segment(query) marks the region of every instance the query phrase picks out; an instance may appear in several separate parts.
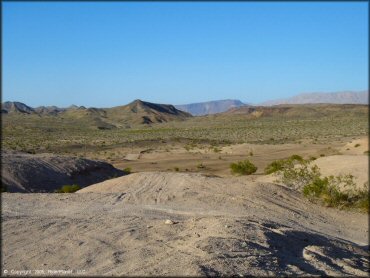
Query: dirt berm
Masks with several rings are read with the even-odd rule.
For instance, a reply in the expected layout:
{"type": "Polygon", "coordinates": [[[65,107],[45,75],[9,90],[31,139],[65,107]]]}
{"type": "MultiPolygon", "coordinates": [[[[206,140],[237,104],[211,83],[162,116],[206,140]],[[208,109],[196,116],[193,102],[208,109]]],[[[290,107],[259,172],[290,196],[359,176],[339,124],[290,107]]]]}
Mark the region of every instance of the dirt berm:
{"type": "Polygon", "coordinates": [[[90,186],[72,194],[34,194],[2,193],[3,235],[2,253],[3,269],[73,270],[72,275],[100,275],[193,276],[246,276],[328,275],[335,276],[367,276],[369,271],[368,250],[368,215],[328,208],[313,204],[302,198],[301,194],[283,186],[270,183],[253,182],[243,177],[225,178],[210,177],[191,173],[146,172],[128,175],[90,186]]]}
{"type": "Polygon", "coordinates": [[[1,160],[2,164],[1,175],[2,186],[9,192],[52,192],[64,185],[76,184],[82,187],[109,179],[109,178],[122,176],[124,172],[115,168],[110,164],[103,162],[80,158],[48,154],[31,154],[4,150],[1,154],[1,160]]]}

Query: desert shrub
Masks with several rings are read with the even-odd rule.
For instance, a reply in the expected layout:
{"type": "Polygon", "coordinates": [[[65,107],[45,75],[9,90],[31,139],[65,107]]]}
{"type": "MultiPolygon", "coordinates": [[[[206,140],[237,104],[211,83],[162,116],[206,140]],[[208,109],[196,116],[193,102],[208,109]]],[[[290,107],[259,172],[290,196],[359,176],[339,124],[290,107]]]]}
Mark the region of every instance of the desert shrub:
{"type": "Polygon", "coordinates": [[[54,192],[58,193],[73,193],[81,189],[81,187],[77,185],[73,184],[75,185],[65,185],[63,186],[59,189],[54,192]]]}
{"type": "Polygon", "coordinates": [[[303,162],[304,160],[301,156],[297,155],[293,155],[286,159],[276,160],[270,163],[270,164],[266,166],[265,171],[264,169],[265,174],[270,174],[276,172],[281,171],[285,168],[288,168],[293,167],[296,162],[303,162]]]}
{"type": "Polygon", "coordinates": [[[356,208],[362,211],[369,211],[369,193],[365,190],[356,190],[355,187],[354,176],[350,175],[345,175],[322,177],[317,165],[310,165],[309,160],[302,160],[295,164],[289,158],[279,172],[281,177],[279,181],[302,192],[310,201],[317,202],[329,207],[348,208],[356,208]]]}
{"type": "Polygon", "coordinates": [[[268,164],[264,170],[264,172],[265,174],[269,174],[283,170],[284,166],[287,162],[286,160],[276,160],[268,164]]]}
{"type": "Polygon", "coordinates": [[[299,155],[293,154],[295,155],[290,156],[290,158],[289,159],[302,162],[304,159],[299,155]]]}
{"type": "Polygon", "coordinates": [[[311,183],[304,186],[302,191],[304,196],[310,198],[311,200],[315,198],[318,198],[322,192],[327,190],[328,184],[328,180],[327,178],[321,179],[322,178],[317,178],[311,183]]]}
{"type": "Polygon", "coordinates": [[[327,206],[339,206],[340,203],[348,202],[349,198],[349,194],[341,191],[339,189],[338,183],[342,183],[340,182],[341,177],[339,176],[335,177],[332,176],[328,177],[318,177],[313,180],[313,182],[304,186],[302,191],[305,196],[312,200],[318,199],[327,206]]]}
{"type": "Polygon", "coordinates": [[[214,147],[213,150],[216,154],[217,153],[221,152],[221,149],[217,147],[214,147]]]}
{"type": "Polygon", "coordinates": [[[295,189],[302,189],[306,185],[312,183],[315,179],[319,178],[321,174],[320,175],[319,168],[315,165],[310,165],[308,161],[304,160],[296,164],[291,160],[288,160],[284,167],[281,171],[281,182],[295,189]]]}
{"type": "Polygon", "coordinates": [[[363,191],[359,191],[357,195],[357,199],[354,205],[355,208],[357,208],[362,211],[365,212],[369,213],[369,209],[370,205],[369,206],[370,197],[369,192],[365,190],[361,190],[363,191]]]}
{"type": "Polygon", "coordinates": [[[179,167],[174,167],[174,169],[177,173],[179,171],[179,167]]]}
{"type": "Polygon", "coordinates": [[[204,163],[199,163],[197,166],[198,169],[204,169],[205,167],[206,166],[202,164],[204,163]]]}
{"type": "Polygon", "coordinates": [[[336,176],[322,177],[316,178],[312,183],[308,184],[303,187],[303,194],[311,200],[321,202],[323,205],[331,207],[350,208],[357,208],[363,211],[369,211],[369,193],[364,190],[355,190],[354,187],[353,175],[339,175],[341,176],[336,176]],[[339,189],[342,187],[342,190],[339,189]]]}
{"type": "Polygon", "coordinates": [[[132,171],[131,167],[125,167],[127,168],[123,169],[124,173],[126,174],[130,174],[132,171]]]}
{"type": "Polygon", "coordinates": [[[356,148],[360,146],[361,145],[357,143],[357,145],[356,143],[354,147],[356,148]]]}
{"type": "Polygon", "coordinates": [[[246,160],[242,161],[238,161],[240,162],[230,164],[231,172],[235,174],[248,175],[255,173],[257,171],[257,167],[251,162],[249,160],[246,160]]]}

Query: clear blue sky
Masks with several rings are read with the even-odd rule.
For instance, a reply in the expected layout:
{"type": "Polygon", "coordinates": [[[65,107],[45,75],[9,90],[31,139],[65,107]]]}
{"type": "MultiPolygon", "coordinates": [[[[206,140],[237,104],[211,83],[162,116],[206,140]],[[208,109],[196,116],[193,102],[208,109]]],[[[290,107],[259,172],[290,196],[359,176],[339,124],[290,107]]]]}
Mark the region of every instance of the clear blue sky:
{"type": "Polygon", "coordinates": [[[32,106],[47,105],[67,106],[71,104],[99,107],[107,107],[125,104],[137,98],[153,102],[178,104],[230,98],[252,103],[256,103],[266,100],[291,96],[303,92],[326,92],[348,90],[364,90],[368,88],[368,2],[340,2],[334,3],[312,2],[258,2],[205,2],[201,3],[189,2],[140,2],[88,2],[84,3],[62,2],[55,3],[39,2],[28,3],[14,2],[4,2],[3,7],[3,100],[20,101],[32,106]]]}

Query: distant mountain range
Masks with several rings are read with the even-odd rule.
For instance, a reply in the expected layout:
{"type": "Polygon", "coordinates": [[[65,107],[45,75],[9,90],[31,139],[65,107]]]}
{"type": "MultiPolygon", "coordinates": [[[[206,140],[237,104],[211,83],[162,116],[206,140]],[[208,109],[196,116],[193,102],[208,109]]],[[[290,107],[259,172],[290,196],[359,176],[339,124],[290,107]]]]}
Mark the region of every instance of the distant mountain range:
{"type": "Polygon", "coordinates": [[[195,116],[199,116],[203,115],[221,113],[233,108],[248,105],[238,100],[226,99],[228,100],[220,100],[205,102],[195,103],[180,105],[175,105],[176,108],[183,111],[187,112],[195,116]]]}
{"type": "Polygon", "coordinates": [[[23,103],[17,102],[3,102],[1,111],[3,115],[35,115],[39,117],[52,116],[67,119],[73,119],[85,122],[100,129],[108,129],[118,127],[131,127],[132,125],[149,124],[178,120],[183,120],[193,116],[186,112],[176,109],[173,105],[152,103],[139,100],[135,100],[129,104],[110,108],[87,108],[83,106],[77,106],[73,105],[67,108],[61,108],[54,106],[44,106],[33,108],[23,103]]]}
{"type": "MultiPolygon", "coordinates": [[[[282,104],[311,104],[320,103],[343,104],[369,104],[368,91],[362,91],[358,92],[352,91],[342,91],[344,92],[321,93],[304,93],[288,98],[284,99],[270,100],[256,105],[265,106],[270,106],[282,104]]],[[[228,99],[226,100],[221,100],[188,104],[180,105],[175,105],[176,108],[180,110],[185,111],[195,116],[200,116],[210,114],[222,113],[235,108],[240,107],[251,106],[250,104],[246,104],[239,100],[228,99]]]]}
{"type": "Polygon", "coordinates": [[[345,91],[341,92],[321,93],[304,93],[288,98],[284,99],[270,100],[259,104],[265,106],[269,106],[283,104],[297,104],[320,103],[345,104],[368,104],[369,102],[368,91],[362,91],[358,92],[350,91],[345,91]]]}
{"type": "MultiPolygon", "coordinates": [[[[101,129],[107,129],[123,127],[129,128],[133,126],[144,125],[180,120],[185,120],[190,117],[211,114],[234,115],[248,115],[248,117],[257,117],[285,115],[286,116],[295,115],[299,116],[299,112],[305,115],[316,113],[320,116],[320,109],[325,109],[328,107],[319,105],[311,106],[308,104],[368,104],[368,91],[356,92],[349,92],[321,93],[314,93],[302,94],[286,99],[268,101],[256,106],[249,105],[244,103],[239,100],[231,100],[231,99],[181,105],[159,104],[137,100],[125,105],[108,108],[89,108],[73,105],[66,108],[60,108],[56,106],[42,106],[34,108],[20,102],[6,102],[2,103],[1,111],[2,115],[27,115],[39,117],[49,117],[53,116],[56,119],[71,121],[101,129]],[[276,107],[276,109],[268,109],[270,105],[276,107]],[[298,104],[304,104],[301,108],[297,107],[298,104]]],[[[343,106],[337,105],[336,110],[347,109],[352,110],[351,106],[343,106]]]]}
{"type": "Polygon", "coordinates": [[[10,101],[2,103],[1,113],[3,114],[15,112],[15,113],[34,114],[36,113],[35,109],[32,108],[23,103],[19,102],[11,102],[10,101]]]}
{"type": "Polygon", "coordinates": [[[336,117],[343,117],[343,115],[356,115],[360,114],[367,115],[369,110],[367,105],[353,104],[337,104],[317,103],[315,104],[283,104],[271,106],[245,106],[231,109],[224,113],[217,115],[221,117],[236,116],[242,116],[248,119],[252,119],[266,117],[272,117],[276,118],[280,117],[289,118],[309,118],[329,116],[336,117]]]}
{"type": "Polygon", "coordinates": [[[147,102],[140,100],[136,100],[131,103],[127,105],[121,106],[105,109],[107,113],[107,117],[115,122],[125,123],[130,124],[148,124],[166,122],[176,120],[183,120],[189,117],[192,117],[192,115],[186,112],[176,109],[173,105],[165,104],[158,104],[147,102]]]}

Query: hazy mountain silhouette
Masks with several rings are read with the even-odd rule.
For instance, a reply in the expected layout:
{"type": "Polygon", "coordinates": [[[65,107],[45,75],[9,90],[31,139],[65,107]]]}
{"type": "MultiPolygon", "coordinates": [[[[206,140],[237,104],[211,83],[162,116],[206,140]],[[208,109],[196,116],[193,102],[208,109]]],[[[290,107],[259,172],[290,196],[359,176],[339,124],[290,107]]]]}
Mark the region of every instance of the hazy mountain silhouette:
{"type": "Polygon", "coordinates": [[[189,113],[195,116],[220,113],[224,112],[232,108],[237,107],[243,106],[247,104],[245,104],[239,100],[234,100],[229,99],[225,100],[220,100],[205,102],[198,103],[194,103],[182,105],[175,105],[176,108],[189,113]]]}
{"type": "Polygon", "coordinates": [[[368,91],[362,91],[358,92],[350,91],[344,91],[342,92],[320,93],[303,93],[289,98],[283,99],[272,100],[261,103],[260,105],[268,106],[282,104],[299,104],[318,103],[322,103],[345,104],[369,104],[368,91]]]}

